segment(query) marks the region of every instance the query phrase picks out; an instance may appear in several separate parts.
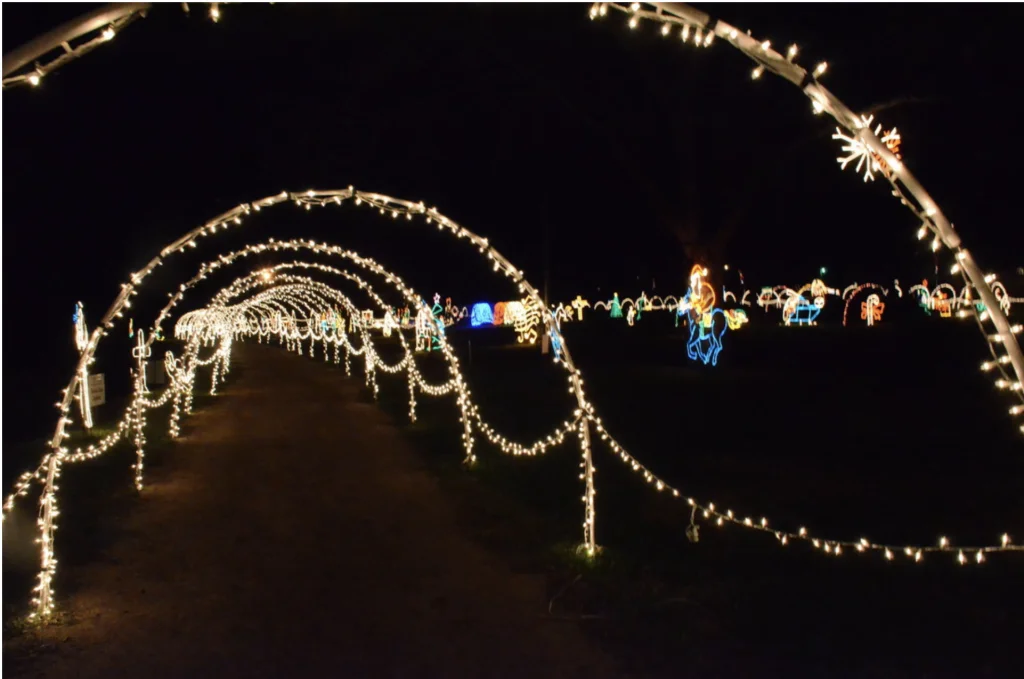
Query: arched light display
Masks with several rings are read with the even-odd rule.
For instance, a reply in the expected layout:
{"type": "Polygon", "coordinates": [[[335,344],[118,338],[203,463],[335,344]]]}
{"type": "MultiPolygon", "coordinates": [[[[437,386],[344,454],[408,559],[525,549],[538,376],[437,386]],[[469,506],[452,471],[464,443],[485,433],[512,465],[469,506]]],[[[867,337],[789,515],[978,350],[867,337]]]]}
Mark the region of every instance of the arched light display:
{"type": "MultiPolygon", "coordinates": [[[[520,293],[541,304],[535,289],[488,242],[420,203],[415,203],[351,189],[338,191],[309,191],[303,194],[283,193],[236,207],[171,243],[122,286],[122,290],[93,333],[59,405],[60,414],[49,448],[37,469],[20,476],[4,506],[5,515],[36,481],[42,486],[39,517],[41,564],[35,607],[37,616],[53,611],[52,579],[56,568],[53,546],[57,509],[56,483],[65,465],[100,455],[131,431],[139,456],[136,473],[141,476],[142,424],[144,413],[178,396],[188,413],[197,367],[211,365],[214,389],[219,376],[229,371],[230,343],[234,332],[206,317],[202,327],[223,329],[214,335],[220,342],[213,356],[200,360],[197,341],[188,341],[195,353],[181,358],[168,356],[164,363],[172,384],[154,401],[148,401],[138,380],[132,404],[113,433],[85,451],[66,448],[68,417],[83,370],[93,359],[99,340],[121,319],[140,286],[164,259],[196,245],[199,240],[239,222],[244,215],[289,200],[306,209],[349,201],[365,203],[394,218],[421,216],[440,229],[472,243],[518,286],[520,293]]],[[[816,81],[828,67],[823,61],[810,73],[795,63],[796,49],[792,47],[785,57],[772,50],[768,41],[760,42],[726,23],[681,4],[657,3],[657,12],[645,9],[638,3],[627,6],[600,2],[591,9],[592,18],[607,15],[609,6],[629,15],[628,25],[634,29],[645,19],[672,30],[679,27],[682,40],[707,48],[717,38],[731,44],[755,62],[752,78],[756,80],[768,70],[798,85],[811,100],[813,112],[830,114],[850,136],[890,170],[887,174],[894,194],[921,221],[920,237],[933,233],[932,250],[944,245],[955,252],[957,270],[977,289],[990,314],[976,318],[987,339],[1000,378],[996,384],[1014,391],[1021,399],[1024,360],[1014,335],[1020,328],[1010,326],[983,274],[937,205],[889,148],[866,124],[816,81]],[[985,320],[994,325],[994,334],[984,328],[985,320]],[[1015,380],[1005,372],[1012,367],[1015,380]]],[[[793,532],[769,528],[767,517],[755,520],[686,496],[652,473],[610,436],[583,392],[581,375],[574,367],[564,342],[561,346],[561,361],[578,404],[573,417],[560,425],[545,439],[528,448],[507,440],[482,421],[457,368],[458,364],[442,335],[440,345],[453,371],[451,391],[458,396],[468,460],[473,460],[473,432],[478,431],[509,453],[540,452],[574,432],[580,440],[585,496],[584,545],[588,554],[594,554],[594,471],[590,451],[590,426],[594,427],[618,457],[656,489],[684,499],[694,512],[719,525],[730,523],[774,534],[781,544],[801,539],[834,556],[850,550],[880,552],[890,561],[900,551],[917,562],[928,552],[954,553],[959,564],[972,559],[980,563],[988,553],[1021,549],[1004,533],[997,544],[955,549],[945,537],[937,545],[896,547],[861,539],[857,541],[830,540],[813,537],[803,528],[793,532]]],[[[301,343],[301,323],[294,308],[289,316],[275,314],[267,327],[301,343]]],[[[185,285],[162,311],[149,335],[151,344],[168,312],[181,300],[185,285]]],[[[556,330],[548,309],[542,306],[546,331],[556,330]]],[[[382,273],[389,282],[405,287],[392,273],[382,273]]],[[[299,292],[289,298],[292,307],[301,307],[299,292]]],[[[358,263],[373,269],[377,264],[361,258],[358,263]]],[[[211,336],[197,330],[191,337],[211,336]]],[[[425,308],[420,297],[413,308],[425,308]]]]}
{"type": "MultiPolygon", "coordinates": [[[[391,215],[417,216],[474,245],[504,273],[539,310],[548,334],[558,329],[533,286],[485,240],[424,205],[351,189],[329,192],[284,193],[242,205],[193,230],[171,245],[130,279],[93,333],[65,394],[51,447],[36,470],[22,474],[4,505],[5,515],[35,482],[43,486],[40,501],[41,568],[34,610],[44,616],[53,610],[52,582],[56,567],[52,543],[57,512],[56,482],[64,466],[100,455],[131,433],[137,451],[136,476],[140,490],[145,438],[141,435],[147,411],[171,403],[170,430],[176,435],[181,414],[190,412],[197,369],[206,365],[212,370],[211,392],[230,370],[230,348],[237,331],[229,315],[215,316],[217,305],[226,305],[228,295],[218,295],[206,318],[184,315],[175,328],[189,339],[188,350],[180,359],[169,353],[164,362],[171,383],[156,400],[149,400],[137,381],[134,400],[112,434],[90,447],[73,451],[64,446],[72,398],[82,365],[92,360],[99,340],[111,330],[144,281],[164,260],[240,223],[243,216],[289,200],[304,208],[345,203],[367,204],[391,215]],[[214,346],[214,354],[201,359],[200,348],[214,346]]],[[[589,555],[595,553],[594,470],[590,452],[590,426],[594,426],[615,453],[654,488],[682,498],[718,524],[729,522],[774,533],[781,543],[800,538],[833,554],[847,546],[860,551],[881,551],[889,559],[897,548],[917,557],[930,551],[955,552],[960,560],[968,550],[980,560],[985,553],[1020,549],[1005,537],[998,544],[956,549],[949,545],[897,547],[866,541],[855,542],[814,538],[805,531],[768,531],[766,518],[758,524],[682,494],[642,465],[608,434],[584,392],[581,374],[574,366],[563,338],[558,334],[557,362],[565,369],[577,406],[573,416],[533,444],[525,445],[509,440],[484,421],[461,374],[458,361],[442,335],[439,341],[453,378],[439,388],[424,383],[416,371],[410,376],[411,390],[433,395],[455,393],[459,407],[467,462],[475,461],[473,433],[479,433],[510,455],[539,454],[574,432],[580,443],[585,513],[583,546],[589,555]]],[[[150,338],[184,297],[185,292],[214,272],[249,255],[269,251],[308,249],[315,253],[339,256],[377,275],[402,292],[410,308],[425,309],[425,302],[394,275],[372,260],[335,246],[297,240],[254,245],[205,263],[197,275],[173,294],[151,328],[150,338]]],[[[264,309],[258,326],[283,338],[292,349],[301,350],[302,341],[323,341],[319,322],[308,323],[316,306],[301,307],[302,294],[294,291],[292,308],[271,308],[269,298],[263,298],[264,309]],[[306,309],[305,328],[297,310],[306,309]]],[[[376,370],[402,370],[393,365],[379,365],[372,350],[350,346],[346,354],[362,350],[368,385],[376,391],[376,370]]],[[[406,371],[414,370],[415,361],[406,361],[406,371]]],[[[359,329],[364,338],[372,337],[365,328],[359,329]]],[[[263,280],[260,271],[251,280],[263,280]]]]}

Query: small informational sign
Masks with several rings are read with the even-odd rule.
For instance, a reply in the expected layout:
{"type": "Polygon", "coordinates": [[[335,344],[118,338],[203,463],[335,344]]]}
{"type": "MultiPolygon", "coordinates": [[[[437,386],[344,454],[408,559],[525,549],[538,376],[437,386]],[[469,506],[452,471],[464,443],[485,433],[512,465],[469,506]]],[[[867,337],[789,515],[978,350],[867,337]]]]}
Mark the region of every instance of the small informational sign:
{"type": "Polygon", "coordinates": [[[162,361],[145,361],[145,367],[147,384],[152,385],[164,385],[166,382],[166,372],[162,361]]]}
{"type": "Polygon", "coordinates": [[[89,399],[91,408],[105,404],[105,375],[101,373],[97,374],[92,374],[88,376],[89,399]]]}

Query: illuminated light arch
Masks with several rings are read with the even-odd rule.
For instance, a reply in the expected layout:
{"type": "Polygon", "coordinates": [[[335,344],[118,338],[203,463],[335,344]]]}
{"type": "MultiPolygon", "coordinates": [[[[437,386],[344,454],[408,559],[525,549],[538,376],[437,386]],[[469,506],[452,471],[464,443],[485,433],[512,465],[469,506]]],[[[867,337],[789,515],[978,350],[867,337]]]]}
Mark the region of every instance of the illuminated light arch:
{"type": "MultiPolygon", "coordinates": [[[[824,62],[811,73],[792,63],[797,51],[792,48],[786,58],[772,50],[768,41],[762,43],[721,21],[710,22],[710,17],[687,6],[673,3],[657,3],[658,13],[642,9],[638,2],[628,8],[599,2],[591,11],[591,17],[604,16],[609,6],[631,14],[630,27],[636,27],[641,19],[654,20],[665,26],[681,26],[681,35],[685,42],[692,33],[696,43],[708,47],[717,35],[758,63],[751,75],[757,80],[767,69],[799,86],[810,99],[815,113],[827,112],[851,133],[851,143],[861,143],[863,152],[873,154],[892,171],[887,176],[896,197],[922,221],[921,236],[934,233],[933,250],[944,245],[957,253],[954,270],[974,285],[992,312],[989,319],[997,331],[989,336],[989,348],[1003,377],[1009,377],[1002,365],[1011,364],[1017,380],[1001,380],[1018,393],[1024,376],[1024,358],[1010,325],[975,262],[944,215],[908,170],[858,117],[816,81],[826,71],[824,62]],[[1005,356],[996,355],[996,344],[1004,347],[1005,356]]],[[[187,247],[195,247],[198,239],[214,233],[218,227],[229,228],[229,220],[289,199],[307,209],[355,197],[357,204],[362,199],[395,218],[401,214],[411,220],[414,214],[438,219],[438,227],[467,238],[520,286],[520,292],[537,298],[537,293],[517,270],[480,238],[424,206],[377,195],[349,190],[280,195],[240,206],[219,216],[171,244],[132,277],[91,335],[59,407],[61,412],[50,447],[41,465],[44,488],[40,501],[41,548],[44,560],[36,612],[46,614],[52,609],[51,586],[53,561],[52,542],[56,509],[55,482],[69,453],[63,445],[74,392],[84,368],[92,362],[99,341],[123,314],[143,281],[165,258],[187,247]]],[[[579,404],[576,423],[584,455],[587,515],[584,525],[588,552],[593,554],[593,470],[590,456],[588,423],[592,423],[614,452],[658,490],[668,490],[677,497],[682,495],[642,465],[609,435],[583,395],[580,378],[563,346],[569,379],[579,404]]],[[[845,546],[861,551],[883,551],[887,559],[892,559],[892,547],[862,539],[858,542],[812,539],[804,528],[795,533],[769,529],[766,520],[738,519],[731,510],[721,511],[688,497],[687,503],[718,524],[729,522],[772,533],[784,544],[791,539],[802,539],[837,556],[845,546]]],[[[955,552],[959,562],[965,562],[964,550],[975,551],[979,563],[986,552],[1019,550],[1004,533],[1001,544],[972,548],[952,548],[944,538],[937,547],[904,547],[905,554],[919,560],[923,552],[955,552]]],[[[552,321],[549,310],[544,308],[543,321],[550,332],[552,321]]],[[[177,367],[170,362],[167,367],[173,375],[177,367]]],[[[976,316],[980,326],[986,334],[980,317],[976,316]]]]}
{"type": "MultiPolygon", "coordinates": [[[[40,499],[41,553],[41,570],[35,603],[36,613],[45,615],[52,611],[52,581],[56,563],[53,554],[54,519],[57,515],[55,485],[63,464],[69,461],[70,452],[63,444],[69,419],[70,404],[82,367],[91,363],[99,342],[124,314],[143,281],[168,257],[187,248],[196,248],[199,240],[240,223],[243,216],[286,201],[292,201],[308,210],[314,205],[324,206],[338,204],[350,199],[357,205],[365,203],[396,219],[401,215],[411,222],[415,214],[459,239],[466,239],[493,263],[494,268],[513,280],[522,295],[536,306],[548,333],[558,333],[550,313],[543,305],[535,288],[485,239],[474,234],[423,203],[413,203],[374,193],[358,192],[351,188],[338,191],[310,191],[300,194],[282,193],[236,207],[189,232],[166,247],[141,270],[132,275],[90,338],[60,405],[61,412],[50,448],[36,472],[23,473],[4,506],[5,514],[13,506],[15,498],[26,493],[33,480],[40,480],[44,488],[40,499]]],[[[583,501],[585,505],[584,546],[588,554],[595,554],[593,498],[594,494],[593,467],[590,445],[589,420],[584,416],[590,407],[584,396],[581,378],[563,341],[558,362],[567,371],[571,392],[576,396],[577,406],[574,417],[539,444],[542,449],[563,438],[567,431],[575,430],[580,440],[586,489],[583,501]]],[[[463,389],[461,376],[456,375],[468,462],[472,462],[473,426],[469,413],[476,410],[468,398],[468,389],[463,389]]],[[[481,421],[476,429],[506,450],[521,450],[525,447],[508,440],[481,421]]],[[[158,317],[153,327],[158,327],[181,298],[185,289],[183,285],[158,317]]],[[[115,434],[101,441],[99,448],[106,449],[115,443],[126,431],[123,419],[115,434]]],[[[136,422],[137,446],[141,448],[145,441],[140,439],[139,412],[125,418],[136,422]]],[[[226,361],[216,358],[209,359],[216,371],[226,361]]],[[[400,284],[401,280],[378,267],[379,273],[400,284]]],[[[207,266],[198,278],[219,266],[218,260],[207,266]]],[[[136,397],[137,410],[149,404],[136,397]]],[[[457,360],[449,354],[448,359],[457,365],[457,360]]],[[[363,257],[362,263],[373,262],[363,257]]],[[[169,389],[162,398],[169,398],[169,389]]],[[[444,342],[445,354],[450,352],[444,342]]]]}
{"type": "MultiPolygon", "coordinates": [[[[150,273],[160,266],[164,258],[197,246],[198,241],[242,223],[240,217],[288,201],[308,210],[315,206],[339,205],[349,200],[356,204],[364,203],[395,219],[402,215],[411,221],[416,215],[459,239],[466,239],[517,285],[523,297],[533,299],[542,311],[542,320],[548,333],[559,332],[549,310],[545,309],[535,288],[485,240],[443,216],[436,209],[378,194],[349,189],[338,191],[285,192],[229,210],[178,239],[131,277],[92,334],[65,393],[50,449],[37,470],[21,477],[14,493],[4,505],[5,515],[35,478],[44,486],[40,499],[41,567],[35,613],[45,615],[53,610],[52,581],[55,570],[52,541],[56,508],[55,482],[64,464],[91,455],[78,450],[74,455],[63,445],[73,394],[81,367],[92,361],[100,339],[110,332],[150,273]]],[[[615,454],[656,489],[686,500],[688,505],[720,526],[727,522],[772,533],[784,544],[792,540],[803,540],[830,553],[839,553],[843,548],[883,552],[887,558],[900,549],[919,559],[921,554],[933,551],[954,552],[962,562],[966,551],[980,561],[987,552],[1022,550],[1004,535],[999,544],[957,548],[944,544],[937,546],[893,546],[862,540],[857,542],[816,538],[802,528],[797,531],[769,530],[767,520],[740,519],[730,510],[718,510],[712,502],[699,502],[676,489],[645,467],[610,435],[583,392],[581,373],[574,367],[563,338],[557,360],[567,372],[569,384],[578,406],[572,417],[528,449],[536,453],[559,443],[573,431],[580,439],[585,496],[584,546],[589,554],[597,552],[594,537],[594,473],[590,444],[590,426],[594,427],[615,454]]],[[[223,255],[202,265],[198,274],[174,293],[152,326],[157,330],[190,288],[216,270],[246,256],[269,250],[304,250],[341,256],[385,279],[390,284],[402,290],[411,303],[422,306],[426,303],[397,277],[372,260],[335,246],[298,240],[254,244],[228,255],[223,255]]],[[[504,451],[519,454],[528,448],[510,441],[483,421],[457,369],[458,363],[444,339],[441,344],[455,374],[453,378],[465,427],[463,441],[471,461],[474,431],[480,432],[504,451]]],[[[198,359],[198,341],[192,354],[181,360],[168,356],[166,364],[172,380],[184,394],[186,412],[195,383],[195,367],[212,364],[212,370],[227,370],[228,351],[220,349],[207,359],[198,359]]],[[[117,431],[98,445],[106,450],[133,427],[138,435],[141,410],[163,405],[179,390],[168,388],[155,403],[137,397],[132,413],[127,413],[117,431]]],[[[137,448],[145,444],[137,439],[137,448]]]]}
{"type": "MultiPolygon", "coordinates": [[[[988,333],[978,315],[979,327],[986,336],[990,353],[998,363],[1011,365],[1016,377],[1015,381],[1000,367],[1001,376],[1024,405],[1024,356],[1014,335],[1022,329],[1019,325],[1011,326],[993,291],[951,224],[933,200],[903,163],[899,150],[900,136],[894,127],[880,137],[881,124],[872,132],[873,117],[856,115],[817,80],[827,71],[827,62],[819,62],[811,72],[795,63],[798,52],[796,44],[789,47],[785,56],[772,49],[770,40],[760,41],[721,20],[681,3],[653,2],[654,12],[637,2],[627,5],[599,1],[591,6],[590,19],[606,16],[609,8],[629,15],[628,25],[633,30],[644,20],[660,24],[662,36],[667,36],[677,27],[682,41],[708,48],[717,38],[728,43],[756,63],[750,77],[756,81],[769,71],[798,86],[810,100],[814,114],[827,113],[841,125],[833,137],[845,141],[847,157],[837,159],[843,168],[854,159],[866,164],[865,181],[873,178],[873,171],[878,170],[891,183],[893,195],[920,220],[919,239],[933,232],[932,249],[937,250],[943,245],[957,253],[952,273],[961,273],[965,282],[975,285],[985,306],[993,311],[985,318],[995,327],[995,334],[988,333]],[[1002,346],[1009,359],[1005,361],[996,352],[996,344],[1002,346]]],[[[113,38],[119,29],[140,16],[150,7],[150,3],[126,3],[119,5],[108,5],[69,22],[5,55],[3,67],[4,86],[27,83],[38,85],[43,74],[40,69],[52,70],[113,38]],[[100,36],[72,48],[68,43],[73,40],[102,29],[100,36]],[[44,67],[38,63],[44,55],[61,47],[65,51],[44,67]],[[15,72],[34,60],[37,64],[34,71],[14,76],[15,72]]],[[[220,17],[219,3],[211,3],[209,15],[215,23],[220,17]]]]}
{"type": "MultiPolygon", "coordinates": [[[[882,176],[889,182],[893,196],[912,212],[920,225],[916,235],[922,240],[932,233],[931,250],[936,251],[943,246],[953,252],[955,261],[950,271],[975,287],[989,312],[983,320],[980,313],[972,314],[986,340],[988,350],[998,369],[997,387],[1010,390],[1019,408],[1011,408],[1011,414],[1024,413],[1024,356],[1015,335],[1024,329],[1021,324],[1010,324],[989,284],[993,276],[984,274],[939,206],[909,170],[899,153],[895,128],[881,138],[872,129],[873,120],[853,112],[817,80],[827,72],[828,62],[819,62],[812,71],[795,63],[799,50],[794,43],[784,55],[774,50],[769,40],[758,40],[749,33],[683,3],[660,2],[623,4],[599,2],[591,6],[590,19],[606,17],[609,9],[628,15],[628,27],[635,30],[644,21],[661,26],[661,36],[667,36],[676,28],[682,42],[706,48],[717,40],[728,43],[756,64],[750,76],[756,82],[767,72],[773,73],[798,87],[810,99],[812,112],[816,115],[826,113],[838,123],[835,137],[847,142],[842,151],[849,155],[836,159],[843,167],[852,160],[861,159],[866,162],[868,170],[883,169],[882,176]],[[985,327],[985,321],[992,325],[994,333],[985,327]],[[1003,354],[996,352],[1002,346],[1003,354]]],[[[864,180],[874,179],[873,173],[867,173],[864,180]]]]}

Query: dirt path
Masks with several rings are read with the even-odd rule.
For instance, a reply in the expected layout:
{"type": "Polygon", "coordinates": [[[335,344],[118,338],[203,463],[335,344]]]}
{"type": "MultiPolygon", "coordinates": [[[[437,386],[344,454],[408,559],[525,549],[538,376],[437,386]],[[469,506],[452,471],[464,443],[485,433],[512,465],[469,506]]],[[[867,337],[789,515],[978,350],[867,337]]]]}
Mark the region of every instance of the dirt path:
{"type": "Polygon", "coordinates": [[[414,452],[380,409],[357,401],[359,382],[278,349],[247,347],[236,352],[245,369],[229,380],[217,402],[190,418],[191,433],[176,446],[165,469],[149,484],[123,535],[103,562],[80,568],[78,592],[61,602],[75,623],[31,633],[32,641],[58,641],[58,650],[31,663],[25,676],[98,678],[227,677],[434,677],[611,677],[609,660],[585,640],[575,624],[541,619],[547,605],[543,577],[514,575],[500,560],[459,534],[451,501],[417,462],[414,452]]]}

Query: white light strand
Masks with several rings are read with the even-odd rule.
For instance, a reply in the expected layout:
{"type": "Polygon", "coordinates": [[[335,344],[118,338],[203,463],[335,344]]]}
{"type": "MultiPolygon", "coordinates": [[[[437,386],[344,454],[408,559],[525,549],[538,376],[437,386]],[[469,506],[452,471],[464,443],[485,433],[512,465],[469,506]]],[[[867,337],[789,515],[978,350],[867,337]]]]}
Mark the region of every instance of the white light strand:
{"type": "MultiPolygon", "coordinates": [[[[795,63],[796,50],[790,49],[785,56],[772,50],[770,41],[760,41],[720,20],[712,21],[708,15],[682,3],[651,3],[657,11],[646,10],[639,2],[628,7],[614,3],[602,3],[602,7],[626,13],[636,20],[670,21],[717,34],[757,64],[751,75],[756,80],[767,70],[798,86],[810,100],[814,114],[826,112],[841,125],[834,137],[845,142],[843,150],[848,155],[838,159],[842,167],[857,159],[857,172],[863,171],[865,181],[873,179],[875,171],[881,171],[892,187],[892,194],[921,221],[918,237],[922,239],[930,232],[935,234],[930,246],[934,252],[945,246],[956,253],[956,267],[977,290],[988,308],[984,318],[978,316],[979,326],[991,349],[993,342],[1002,345],[1006,360],[1016,377],[1008,380],[1003,369],[995,385],[1001,389],[1024,383],[1024,354],[998,299],[963,245],[959,236],[933,200],[903,163],[898,151],[899,135],[895,128],[879,138],[880,126],[873,132],[870,127],[873,118],[855,114],[816,80],[827,71],[827,62],[821,62],[810,72],[795,63]],[[994,326],[994,332],[983,326],[984,321],[994,326]]],[[[600,13],[590,15],[595,18],[604,15],[600,13]]]]}
{"type": "MultiPolygon", "coordinates": [[[[460,239],[467,239],[519,288],[520,294],[542,308],[541,319],[549,333],[559,332],[549,309],[544,307],[537,292],[516,269],[484,239],[453,222],[432,208],[378,194],[349,189],[337,191],[309,191],[297,194],[285,192],[231,209],[169,245],[143,269],[133,274],[96,329],[99,334],[79,359],[79,365],[58,407],[62,410],[50,448],[39,467],[46,470],[40,503],[41,567],[36,604],[36,615],[52,613],[52,580],[56,562],[52,550],[56,513],[55,481],[61,466],[72,456],[63,443],[72,397],[83,363],[92,360],[100,338],[108,333],[145,280],[166,258],[196,246],[199,239],[241,224],[241,217],[269,206],[292,201],[300,207],[339,205],[350,198],[355,205],[366,205],[394,218],[402,214],[411,220],[415,215],[460,239]]],[[[441,347],[452,377],[445,385],[428,385],[419,377],[409,380],[412,399],[417,388],[425,393],[456,393],[467,463],[475,461],[473,436],[474,428],[509,454],[536,454],[563,441],[568,431],[576,431],[581,448],[584,485],[584,550],[591,555],[597,551],[595,536],[594,473],[589,436],[589,424],[601,425],[584,393],[582,376],[574,366],[564,341],[557,362],[565,371],[577,404],[573,416],[547,436],[528,446],[509,441],[483,422],[454,355],[441,333],[441,347]]],[[[260,243],[203,265],[198,276],[175,292],[153,326],[155,332],[189,287],[223,266],[245,256],[271,250],[306,250],[340,256],[384,278],[390,284],[401,290],[413,308],[425,307],[423,299],[392,274],[372,260],[335,246],[306,241],[260,243]]],[[[172,396],[158,398],[159,403],[173,402],[171,428],[175,433],[180,412],[190,413],[196,368],[206,360],[219,375],[229,371],[230,343],[234,335],[220,334],[221,344],[209,359],[199,359],[199,346],[209,346],[213,337],[196,332],[182,360],[169,355],[164,364],[171,379],[172,396]]],[[[303,338],[312,342],[325,339],[314,327],[299,328],[293,311],[288,333],[277,332],[291,349],[301,351],[303,338]]],[[[130,427],[136,430],[136,447],[141,450],[145,443],[139,436],[139,422],[147,401],[137,394],[128,422],[119,425],[114,438],[121,438],[130,427]]],[[[375,370],[378,366],[368,342],[359,348],[345,342],[346,364],[350,354],[362,353],[369,387],[376,391],[375,370]]],[[[613,448],[659,490],[674,489],[655,476],[613,441],[613,448]]],[[[6,512],[31,481],[23,474],[4,508],[6,512]]],[[[981,552],[1019,550],[1005,539],[1002,545],[976,548],[981,552]]],[[[297,308],[314,309],[299,292],[287,299],[297,308]]],[[[815,539],[820,544],[841,546],[853,543],[815,539]]],[[[780,533],[782,542],[803,531],[797,534],[780,533]]],[[[141,451],[137,467],[141,487],[141,451]]],[[[882,548],[869,542],[864,548],[882,548]]],[[[925,552],[934,548],[911,548],[925,552]]],[[[715,511],[708,503],[709,517],[715,511]]],[[[360,324],[361,332],[367,332],[365,324],[360,324]]],[[[766,531],[766,521],[758,525],[766,531]]],[[[271,299],[264,299],[269,310],[271,299]]],[[[602,425],[597,431],[607,434],[602,425]]]]}
{"type": "Polygon", "coordinates": [[[81,35],[91,35],[92,37],[72,47],[71,40],[66,40],[46,53],[53,55],[45,61],[46,54],[39,55],[39,59],[32,59],[31,70],[19,70],[2,78],[2,89],[26,85],[35,87],[40,85],[44,77],[70,62],[80,58],[94,49],[109,42],[133,21],[144,16],[147,6],[141,6],[107,24],[81,35]]]}

